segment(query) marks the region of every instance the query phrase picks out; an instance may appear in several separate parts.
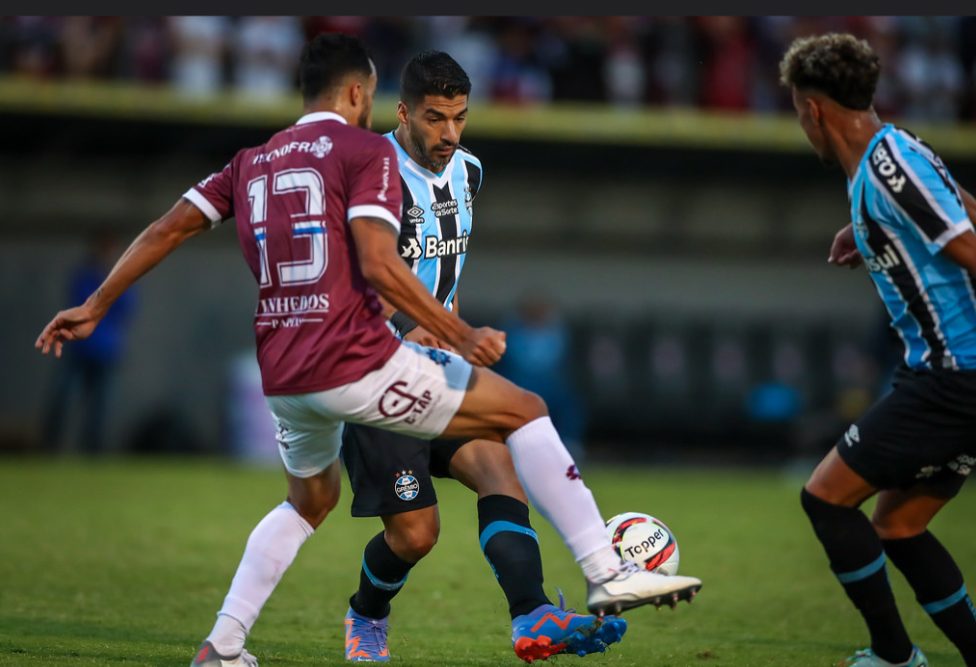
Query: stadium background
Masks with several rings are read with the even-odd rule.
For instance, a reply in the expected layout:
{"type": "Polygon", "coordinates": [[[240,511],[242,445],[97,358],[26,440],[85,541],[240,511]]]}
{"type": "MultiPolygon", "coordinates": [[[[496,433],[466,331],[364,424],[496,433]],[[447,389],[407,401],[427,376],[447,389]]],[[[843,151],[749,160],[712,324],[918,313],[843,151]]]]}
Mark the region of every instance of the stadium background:
{"type": "MultiPolygon", "coordinates": [[[[735,606],[744,594],[714,588],[750,572],[747,596],[813,587],[802,610],[836,618],[830,656],[858,637],[858,622],[830,577],[794,499],[803,474],[880,391],[898,358],[868,275],[826,265],[832,235],[848,221],[843,174],[821,166],[809,149],[777,80],[777,61],[793,37],[832,29],[868,37],[884,61],[877,106],[884,119],[903,123],[934,145],[963,186],[976,188],[976,18],[938,17],[545,17],[182,17],[0,17],[0,313],[0,453],[43,455],[0,458],[3,522],[10,531],[0,568],[15,585],[0,594],[0,663],[20,665],[35,631],[43,648],[62,635],[117,642],[85,625],[58,625],[62,594],[88,609],[91,580],[132,591],[170,584],[137,581],[135,572],[163,566],[121,536],[141,534],[147,516],[172,540],[178,523],[246,483],[256,496],[226,510],[225,529],[205,538],[225,549],[218,575],[187,555],[202,543],[196,534],[162,551],[168,567],[199,568],[199,579],[171,584],[196,591],[194,629],[218,601],[247,531],[269,498],[280,496],[280,480],[188,461],[156,465],[51,463],[50,453],[81,454],[78,386],[65,413],[49,413],[64,364],[35,353],[33,339],[55,311],[68,305],[72,275],[96,240],[113,236],[116,253],[195,181],[218,169],[242,146],[256,144],[300,115],[294,64],[303,39],[325,29],[360,34],[371,46],[381,75],[373,130],[393,128],[397,71],[408,57],[424,47],[448,50],[466,67],[475,85],[465,143],[485,164],[485,189],[476,202],[475,233],[459,294],[464,318],[509,329],[519,304],[552,303],[556,323],[523,349],[527,372],[557,394],[567,432],[578,428],[595,492],[608,511],[652,510],[678,526],[689,567],[709,581],[723,622],[713,619],[705,648],[773,633],[790,634],[784,623],[797,608],[773,600],[759,613],[735,606]],[[769,541],[804,574],[766,583],[769,541]],[[796,472],[787,482],[755,472],[731,473],[726,463],[796,472]],[[126,555],[113,576],[89,577],[117,553],[126,555]],[[53,419],[65,427],[59,444],[44,441],[53,419]],[[618,474],[598,464],[656,465],[618,474]],[[726,511],[720,527],[707,520],[720,507],[726,511]],[[656,491],[653,508],[633,499],[656,491]],[[675,477],[669,464],[693,466],[675,477]],[[758,625],[736,630],[747,616],[758,625]]],[[[101,445],[105,453],[217,454],[273,462],[277,459],[253,361],[252,317],[255,293],[231,224],[189,242],[139,284],[106,404],[101,445]]],[[[550,581],[577,576],[551,531],[542,528],[550,581]]],[[[957,514],[944,533],[967,570],[976,548],[957,514]]],[[[183,627],[176,645],[147,622],[142,632],[182,661],[182,644],[199,640],[183,627]]],[[[336,518],[353,538],[341,557],[355,564],[357,546],[375,528],[336,518]]],[[[654,648],[682,646],[688,626],[679,618],[654,648]]],[[[478,549],[444,540],[432,558],[454,558],[478,549]]],[[[500,604],[481,563],[470,565],[501,618],[500,604]]],[[[43,664],[69,664],[80,643],[69,646],[43,664]]],[[[288,656],[287,631],[276,627],[279,654],[288,656]]],[[[785,664],[774,657],[713,664],[785,664]]],[[[759,639],[771,657],[790,647],[759,639]]],[[[286,577],[294,597],[303,575],[286,577]]],[[[941,664],[957,664],[943,645],[941,664]]]]}
{"type": "MultiPolygon", "coordinates": [[[[92,18],[8,17],[0,21],[0,239],[0,308],[9,315],[0,335],[5,380],[0,391],[0,449],[43,449],[45,405],[53,400],[56,362],[31,353],[31,342],[52,312],[68,305],[68,284],[93,235],[108,229],[123,246],[192,184],[223,165],[240,146],[258,143],[299,114],[295,61],[304,38],[324,29],[362,35],[373,48],[381,77],[373,129],[392,129],[398,70],[409,55],[425,47],[449,50],[468,69],[474,83],[470,121],[463,141],[486,165],[486,188],[477,203],[475,236],[460,293],[465,315],[475,322],[504,324],[522,298],[552,301],[571,341],[563,362],[576,397],[560,397],[586,417],[582,439],[596,452],[652,459],[708,447],[710,456],[776,460],[821,450],[876,395],[894,362],[880,307],[866,274],[834,270],[824,262],[833,233],[848,220],[841,172],[823,168],[808,149],[777,80],[777,61],[793,36],[827,30],[849,30],[870,39],[885,63],[876,106],[883,116],[905,122],[940,151],[962,184],[976,182],[976,19],[947,17],[441,18],[277,17],[92,18]]],[[[191,243],[141,284],[106,407],[106,450],[274,451],[247,435],[261,424],[244,424],[254,404],[251,328],[253,288],[230,225],[191,243]]],[[[71,451],[71,421],[59,446],[71,451]]],[[[78,421],[76,406],[63,419],[78,421]]]]}

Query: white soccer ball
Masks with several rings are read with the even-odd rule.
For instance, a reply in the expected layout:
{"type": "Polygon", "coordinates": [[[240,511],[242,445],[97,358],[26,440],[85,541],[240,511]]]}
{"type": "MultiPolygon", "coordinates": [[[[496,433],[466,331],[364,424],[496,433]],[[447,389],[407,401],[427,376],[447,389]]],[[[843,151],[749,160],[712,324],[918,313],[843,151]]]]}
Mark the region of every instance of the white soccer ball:
{"type": "Polygon", "coordinates": [[[630,561],[652,572],[668,575],[677,575],[679,563],[679,551],[677,542],[673,534],[667,526],[657,518],[643,513],[627,512],[612,517],[606,524],[614,548],[623,559],[630,561]]]}

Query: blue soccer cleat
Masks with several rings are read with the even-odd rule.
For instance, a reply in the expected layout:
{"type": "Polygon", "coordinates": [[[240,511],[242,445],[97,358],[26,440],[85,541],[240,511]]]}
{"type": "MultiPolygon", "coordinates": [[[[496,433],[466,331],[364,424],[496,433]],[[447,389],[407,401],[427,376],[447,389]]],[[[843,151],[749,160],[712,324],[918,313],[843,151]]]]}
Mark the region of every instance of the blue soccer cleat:
{"type": "Polygon", "coordinates": [[[914,647],[913,652],[908,661],[903,663],[891,663],[877,656],[870,648],[857,651],[853,656],[848,657],[847,664],[850,667],[928,667],[928,662],[926,657],[918,647],[914,647]]]}
{"type": "Polygon", "coordinates": [[[529,613],[516,617],[512,622],[512,638],[514,651],[519,658],[529,663],[538,660],[545,660],[556,654],[575,654],[582,657],[590,653],[604,652],[609,645],[620,641],[627,630],[627,622],[622,618],[610,615],[601,617],[577,614],[572,610],[567,610],[560,592],[560,607],[545,603],[529,613]]]}
{"type": "Polygon", "coordinates": [[[350,608],[345,617],[345,657],[346,661],[377,662],[388,662],[390,658],[387,643],[387,619],[373,619],[360,615],[350,608]]]}

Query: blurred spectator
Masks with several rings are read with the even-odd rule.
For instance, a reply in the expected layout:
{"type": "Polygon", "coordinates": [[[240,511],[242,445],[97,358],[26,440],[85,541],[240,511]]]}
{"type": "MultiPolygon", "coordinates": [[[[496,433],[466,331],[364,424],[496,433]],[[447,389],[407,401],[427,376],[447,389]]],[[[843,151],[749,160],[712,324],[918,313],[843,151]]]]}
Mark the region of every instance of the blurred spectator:
{"type": "Polygon", "coordinates": [[[123,75],[141,82],[160,82],[166,80],[169,75],[168,66],[170,55],[169,35],[165,19],[161,17],[132,17],[127,27],[123,32],[123,51],[129,55],[125,58],[123,75]]]}
{"type": "Polygon", "coordinates": [[[492,87],[492,79],[495,63],[499,56],[499,47],[491,33],[491,19],[483,17],[442,16],[440,17],[421,17],[425,22],[425,35],[431,48],[449,53],[464,69],[472,83],[472,88],[469,97],[470,102],[484,101],[490,98],[492,87]]]}
{"type": "MultiPolygon", "coordinates": [[[[90,337],[65,346],[62,359],[57,362],[53,389],[45,410],[41,429],[45,446],[53,451],[62,449],[61,442],[73,395],[80,399],[81,426],[78,443],[85,454],[98,454],[104,450],[104,427],[108,414],[108,398],[118,363],[124,352],[126,334],[135,303],[136,293],[129,290],[116,301],[90,337]]],[[[120,254],[120,249],[113,235],[104,232],[93,237],[89,250],[82,263],[72,274],[66,303],[81,304],[99,287],[120,254]]]]}
{"type": "Polygon", "coordinates": [[[965,81],[965,74],[954,43],[954,35],[949,31],[953,26],[933,17],[911,19],[906,17],[903,21],[910,39],[903,49],[899,52],[892,68],[907,95],[902,114],[909,118],[936,121],[953,121],[957,117],[965,81]]]}
{"type": "Polygon", "coordinates": [[[33,16],[12,17],[12,32],[10,37],[12,42],[12,51],[11,64],[14,73],[43,78],[56,74],[60,66],[59,42],[62,19],[58,17],[33,16]]]}
{"type": "Polygon", "coordinates": [[[295,64],[303,44],[301,25],[296,17],[257,16],[241,18],[233,33],[232,52],[234,67],[234,80],[237,92],[257,99],[274,100],[297,90],[295,64]]]}
{"type": "Polygon", "coordinates": [[[499,50],[492,73],[491,95],[496,102],[525,103],[548,101],[552,96],[552,83],[547,70],[542,66],[536,50],[538,27],[527,19],[504,20],[497,35],[499,50]]]}
{"type": "Polygon", "coordinates": [[[211,95],[220,91],[223,85],[224,58],[228,47],[227,43],[231,25],[228,17],[208,16],[186,16],[170,18],[170,28],[174,50],[172,69],[172,83],[181,92],[190,95],[211,95]]]}
{"type": "Polygon", "coordinates": [[[643,103],[645,94],[646,80],[645,66],[641,55],[638,37],[639,17],[610,17],[606,18],[610,48],[604,67],[604,73],[609,101],[618,106],[632,107],[643,103]]]}
{"type": "Polygon", "coordinates": [[[541,396],[548,406],[552,421],[576,461],[583,461],[582,439],[585,425],[582,406],[570,376],[571,367],[569,329],[565,321],[560,317],[551,301],[541,295],[530,295],[521,300],[515,313],[501,325],[507,336],[507,351],[496,368],[498,372],[520,386],[541,396]]]}
{"type": "Polygon", "coordinates": [[[698,18],[703,44],[704,62],[702,67],[701,102],[704,107],[725,110],[746,110],[750,108],[752,87],[754,78],[755,46],[750,38],[745,17],[736,16],[710,16],[698,18]]]}
{"type": "Polygon", "coordinates": [[[61,45],[66,76],[80,78],[107,77],[114,73],[122,36],[122,19],[117,17],[72,16],[64,18],[61,34],[61,45]]]}
{"type": "Polygon", "coordinates": [[[644,55],[648,62],[648,89],[647,98],[651,103],[668,105],[693,106],[697,103],[697,93],[700,76],[694,34],[690,22],[680,17],[660,17],[652,23],[645,41],[644,55]]]}

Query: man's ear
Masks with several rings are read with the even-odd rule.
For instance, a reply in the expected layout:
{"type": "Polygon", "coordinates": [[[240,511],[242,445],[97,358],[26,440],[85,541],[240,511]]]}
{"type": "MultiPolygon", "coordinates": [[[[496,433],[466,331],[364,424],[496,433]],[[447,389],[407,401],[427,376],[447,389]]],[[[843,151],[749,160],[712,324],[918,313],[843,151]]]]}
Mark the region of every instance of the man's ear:
{"type": "Polygon", "coordinates": [[[348,85],[348,98],[349,102],[353,108],[359,108],[364,103],[365,93],[365,87],[362,81],[357,78],[353,78],[348,85]]]}
{"type": "Polygon", "coordinates": [[[805,100],[805,104],[812,120],[815,125],[820,125],[823,117],[823,110],[819,101],[812,96],[808,96],[805,100]]]}
{"type": "Polygon", "coordinates": [[[404,125],[407,123],[408,109],[405,103],[402,100],[397,102],[397,109],[396,113],[399,123],[404,125]]]}

